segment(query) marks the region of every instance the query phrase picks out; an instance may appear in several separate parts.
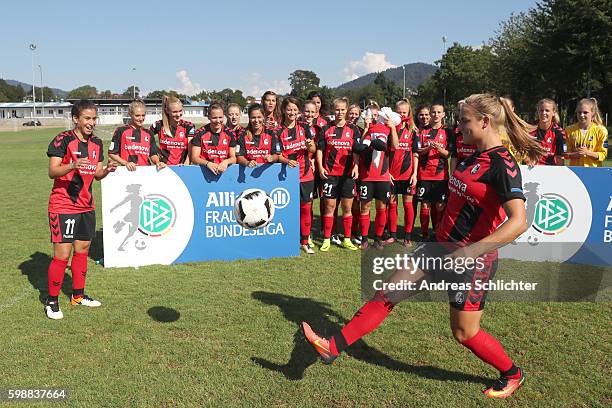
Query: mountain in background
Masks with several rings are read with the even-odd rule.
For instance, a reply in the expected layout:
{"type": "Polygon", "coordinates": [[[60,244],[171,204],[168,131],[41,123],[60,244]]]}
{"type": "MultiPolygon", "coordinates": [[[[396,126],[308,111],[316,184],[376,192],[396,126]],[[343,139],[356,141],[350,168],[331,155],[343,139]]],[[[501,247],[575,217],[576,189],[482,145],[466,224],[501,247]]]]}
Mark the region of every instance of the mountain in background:
{"type": "MultiPolygon", "coordinates": [[[[6,83],[12,86],[20,86],[26,93],[27,94],[32,92],[32,85],[30,84],[14,80],[6,79],[6,83]]],[[[50,88],[56,96],[62,99],[66,98],[69,92],[67,91],[56,88],[50,88]]],[[[35,86],[39,86],[38,84],[35,86]]]]}
{"type": "MultiPolygon", "coordinates": [[[[413,63],[409,64],[405,64],[406,83],[406,87],[409,88],[415,89],[437,71],[437,67],[431,64],[423,63],[413,63]]],[[[337,87],[337,89],[356,89],[373,83],[378,73],[378,72],[365,75],[351,81],[342,84],[337,87]]],[[[403,87],[403,71],[402,66],[391,68],[381,72],[385,77],[395,82],[398,86],[403,87]]]]}

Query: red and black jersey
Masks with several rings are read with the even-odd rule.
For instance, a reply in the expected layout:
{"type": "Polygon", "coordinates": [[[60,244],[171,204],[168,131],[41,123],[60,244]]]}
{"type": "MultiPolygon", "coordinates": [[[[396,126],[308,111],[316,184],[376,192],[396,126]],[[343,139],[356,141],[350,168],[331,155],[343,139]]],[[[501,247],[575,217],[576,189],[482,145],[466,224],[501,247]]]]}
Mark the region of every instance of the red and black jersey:
{"type": "Polygon", "coordinates": [[[159,141],[159,148],[160,160],[168,165],[177,165],[182,164],[186,161],[188,154],[188,144],[189,138],[193,137],[195,133],[195,127],[193,123],[180,119],[176,126],[172,126],[170,130],[172,134],[168,135],[163,128],[163,122],[160,120],[156,121],[149,129],[152,133],[158,135],[159,141]]]}
{"type": "Polygon", "coordinates": [[[397,130],[398,138],[398,147],[394,148],[391,144],[389,148],[390,172],[395,180],[409,180],[413,171],[413,155],[418,151],[418,139],[416,133],[410,130],[409,126],[405,126],[397,130]]]}
{"type": "Polygon", "coordinates": [[[323,168],[327,171],[329,176],[350,176],[352,171],[353,164],[353,152],[355,147],[361,143],[361,133],[357,127],[347,123],[342,127],[338,127],[334,124],[330,124],[322,128],[319,136],[317,148],[323,152],[323,168]]]}
{"type": "Polygon", "coordinates": [[[310,158],[310,154],[305,144],[306,139],[313,140],[315,136],[312,131],[312,127],[303,122],[297,122],[294,128],[282,127],[278,135],[283,156],[290,160],[295,160],[299,162],[300,176],[300,182],[310,181],[314,180],[314,176],[310,158]]]}
{"type": "Polygon", "coordinates": [[[476,242],[493,233],[505,220],[506,215],[502,205],[507,201],[513,199],[524,199],[520,169],[515,159],[505,147],[498,146],[482,152],[478,152],[458,164],[449,181],[449,198],[439,226],[436,230],[436,240],[442,242],[454,242],[465,244],[476,242]]]}
{"type": "Polygon", "coordinates": [[[117,154],[124,160],[134,163],[139,166],[144,166],[149,165],[149,158],[159,153],[152,133],[150,130],[142,128],[136,128],[130,125],[117,127],[114,134],[108,150],[109,154],[117,154]]]}
{"type": "Polygon", "coordinates": [[[214,133],[207,124],[197,130],[191,142],[193,146],[198,146],[201,148],[199,157],[206,160],[211,161],[218,164],[229,157],[230,153],[230,148],[236,146],[236,142],[234,137],[234,133],[229,130],[229,128],[223,127],[219,133],[214,133]]]}
{"type": "Polygon", "coordinates": [[[228,128],[231,132],[236,145],[240,139],[241,138],[243,137],[246,132],[246,129],[243,127],[239,125],[234,128],[228,128]]]}
{"type": "MultiPolygon", "coordinates": [[[[272,116],[275,122],[276,122],[276,126],[272,127],[265,125],[265,129],[268,130],[272,131],[277,132],[280,130],[281,126],[281,121],[273,116],[272,116]]],[[[267,117],[264,118],[264,124],[266,121],[267,117]]]]}
{"type": "Polygon", "coordinates": [[[452,157],[456,158],[459,163],[464,160],[476,152],[476,145],[468,144],[463,143],[463,136],[460,132],[456,132],[454,139],[449,145],[449,149],[452,157]]]}
{"type": "Polygon", "coordinates": [[[329,120],[329,119],[321,115],[320,115],[314,119],[313,123],[319,127],[319,128],[323,128],[323,127],[328,125],[330,121],[329,120]]]}
{"type": "Polygon", "coordinates": [[[547,152],[547,154],[541,157],[537,164],[540,165],[556,165],[555,156],[562,156],[565,149],[566,138],[562,129],[558,125],[553,125],[547,129],[542,129],[538,127],[535,131],[531,132],[531,136],[538,141],[547,152]]]}
{"type": "Polygon", "coordinates": [[[280,151],[280,146],[275,132],[268,130],[263,130],[265,131],[258,135],[253,135],[251,140],[247,139],[248,132],[244,134],[242,138],[238,142],[236,149],[236,156],[243,156],[249,161],[254,160],[258,163],[266,163],[264,156],[278,154],[280,151]]]}
{"type": "MultiPolygon", "coordinates": [[[[417,176],[419,180],[448,180],[448,160],[440,155],[440,153],[433,147],[426,153],[419,155],[419,164],[417,176]]],[[[421,148],[429,146],[431,142],[436,142],[441,143],[442,147],[446,149],[449,139],[452,140],[452,131],[447,128],[432,129],[431,126],[418,131],[418,135],[421,148]]]]}
{"type": "Polygon", "coordinates": [[[63,176],[55,179],[49,200],[48,211],[53,213],[66,214],[88,212],[94,210],[94,203],[92,193],[92,185],[99,162],[104,160],[102,141],[92,134],[86,141],[81,141],[72,130],[60,133],[48,144],[47,157],[62,157],[62,165],[77,161],[80,158],[89,158],[90,164],[81,169],[75,169],[63,176]]]}
{"type": "Polygon", "coordinates": [[[360,153],[359,168],[359,179],[363,181],[390,181],[389,164],[389,160],[387,151],[388,145],[388,141],[391,129],[382,123],[373,123],[363,136],[361,143],[368,147],[360,153]]]}

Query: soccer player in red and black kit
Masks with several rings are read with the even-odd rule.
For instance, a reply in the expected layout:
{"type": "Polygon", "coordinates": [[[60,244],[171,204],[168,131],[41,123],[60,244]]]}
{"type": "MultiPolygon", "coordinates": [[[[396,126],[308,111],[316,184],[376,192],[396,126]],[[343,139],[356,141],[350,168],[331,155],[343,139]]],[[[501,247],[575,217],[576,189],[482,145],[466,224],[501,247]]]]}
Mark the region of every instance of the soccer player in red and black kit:
{"type": "Polygon", "coordinates": [[[278,100],[278,95],[273,91],[268,90],[262,96],[262,103],[264,114],[264,124],[266,129],[269,130],[278,131],[280,128],[281,115],[280,108],[280,104],[278,100]]]}
{"type": "Polygon", "coordinates": [[[420,145],[418,152],[419,156],[419,162],[417,175],[418,179],[416,189],[417,199],[421,204],[420,218],[422,234],[424,238],[428,237],[429,220],[431,207],[432,223],[435,230],[439,218],[443,213],[448,187],[448,158],[451,154],[447,149],[448,141],[453,139],[452,130],[443,126],[443,120],[445,115],[444,108],[441,104],[433,104],[429,110],[431,117],[430,126],[419,130],[418,134],[420,145]]]}
{"type": "MultiPolygon", "coordinates": [[[[557,104],[552,99],[542,99],[537,103],[538,127],[531,134],[544,148],[548,152],[535,164],[540,165],[564,165],[564,152],[566,144],[566,138],[562,128],[558,125],[560,120],[557,110],[557,104]]],[[[526,159],[525,164],[531,164],[526,159]]]]}
{"type": "Polygon", "coordinates": [[[403,245],[407,247],[411,246],[411,236],[414,223],[414,215],[413,198],[417,181],[418,157],[418,141],[410,103],[407,99],[402,99],[396,103],[396,112],[402,117],[402,123],[396,127],[397,140],[397,146],[389,145],[390,172],[392,181],[392,190],[390,198],[388,221],[391,242],[397,240],[398,196],[402,195],[404,214],[404,236],[403,245]]]}
{"type": "Polygon", "coordinates": [[[278,135],[282,151],[278,161],[291,167],[299,166],[300,176],[300,240],[301,248],[308,254],[314,254],[314,249],[309,243],[309,239],[312,222],[311,210],[314,190],[314,177],[311,156],[316,150],[314,140],[315,136],[313,132],[314,128],[305,122],[297,122],[300,111],[299,100],[293,97],[285,97],[281,105],[282,125],[278,135]]]}
{"type": "Polygon", "coordinates": [[[234,136],[236,142],[242,137],[246,130],[240,125],[240,121],[242,116],[242,109],[239,104],[233,103],[227,104],[227,127],[233,132],[234,136]]]}
{"type": "Polygon", "coordinates": [[[323,96],[320,92],[316,91],[312,91],[308,94],[307,99],[313,102],[315,106],[316,110],[315,118],[314,120],[315,124],[321,128],[325,126],[330,122],[329,118],[324,117],[323,114],[326,108],[325,103],[323,96]]]}
{"type": "Polygon", "coordinates": [[[389,170],[389,160],[387,150],[388,146],[397,147],[397,135],[394,124],[389,120],[383,124],[378,114],[378,105],[371,104],[369,108],[372,115],[372,121],[363,135],[362,142],[366,147],[360,154],[359,167],[358,190],[360,206],[361,249],[369,248],[368,235],[370,224],[370,211],[372,199],[376,199],[375,233],[374,248],[379,249],[383,248],[382,237],[387,219],[387,204],[389,200],[391,188],[391,178],[389,170]]]}
{"type": "Polygon", "coordinates": [[[130,171],[135,171],[138,166],[145,166],[149,165],[149,160],[154,163],[159,171],[167,165],[160,160],[154,137],[151,131],[143,128],[146,112],[145,104],[141,101],[133,101],[128,108],[128,113],[131,119],[129,125],[121,126],[116,129],[109,147],[109,158],[124,166],[130,171]]]}
{"type": "Polygon", "coordinates": [[[317,165],[322,181],[321,191],[324,202],[324,210],[322,217],[324,239],[320,248],[323,252],[329,251],[331,244],[331,236],[333,225],[334,212],[339,198],[341,201],[344,236],[342,247],[351,250],[359,249],[351,242],[352,216],[351,208],[355,189],[355,180],[358,176],[358,155],[365,146],[361,144],[361,133],[356,126],[347,123],[348,100],[344,98],[334,100],[335,121],[323,127],[319,136],[316,157],[317,165]]]}
{"type": "MultiPolygon", "coordinates": [[[[451,154],[450,169],[450,173],[453,173],[457,165],[476,152],[476,146],[473,144],[466,144],[462,134],[459,130],[457,125],[454,130],[454,136],[453,140],[449,141],[449,150],[451,154]]],[[[460,108],[464,101],[465,100],[460,100],[457,106],[458,110],[457,113],[460,113],[460,108]]]]}
{"type": "Polygon", "coordinates": [[[189,144],[195,133],[195,127],[193,123],[182,119],[183,113],[183,106],[181,100],[173,96],[164,96],[162,106],[162,120],[158,120],[150,127],[150,131],[159,137],[159,152],[161,161],[169,165],[176,165],[189,164],[189,144]]]}
{"type": "Polygon", "coordinates": [[[102,306],[100,302],[89,297],[84,292],[87,270],[88,252],[96,230],[96,222],[92,190],[93,179],[100,180],[116,169],[116,163],[111,161],[103,168],[104,152],[102,141],[93,135],[97,117],[97,106],[88,100],[81,100],[74,104],[71,111],[74,129],[60,133],[49,144],[47,152],[49,159],[48,175],[54,182],[49,201],[48,212],[54,256],[48,269],[48,286],[49,296],[45,304],[45,312],[48,317],[55,320],[63,318],[58,299],[70,255],[72,254],[71,266],[73,293],[71,297],[71,304],[92,307],[102,306]]]}
{"type": "MultiPolygon", "coordinates": [[[[458,282],[473,283],[475,278],[487,283],[494,275],[496,267],[497,248],[511,242],[527,229],[525,208],[520,169],[516,161],[502,144],[498,128],[505,127],[516,149],[536,162],[545,151],[528,134],[533,128],[514,114],[505,100],[489,94],[477,94],[467,98],[461,108],[460,128],[467,143],[476,143],[477,152],[459,165],[452,176],[450,195],[446,211],[436,232],[436,239],[442,248],[448,247],[453,252],[437,254],[452,259],[481,259],[480,265],[460,273],[450,270],[446,275],[455,275],[458,282]]],[[[454,338],[478,357],[500,371],[500,378],[484,391],[485,395],[492,398],[506,398],[518,389],[525,379],[525,374],[508,356],[497,339],[479,327],[485,302],[486,290],[475,291],[466,288],[462,291],[449,290],[450,324],[454,338]]],[[[306,322],[302,323],[305,336],[324,362],[328,364],[332,363],[344,349],[375,329],[385,320],[396,304],[414,294],[417,290],[379,290],[355,315],[341,330],[329,339],[318,336],[306,322]]],[[[440,271],[418,268],[415,270],[399,269],[385,283],[413,282],[417,285],[440,271]]]]}
{"type": "Polygon", "coordinates": [[[224,125],[225,118],[223,109],[220,104],[213,103],[209,108],[208,114],[209,124],[202,127],[197,130],[194,137],[191,142],[191,163],[207,167],[211,171],[216,175],[223,173],[229,165],[236,163],[236,159],[235,150],[236,142],[234,133],[224,125]]]}
{"type": "Polygon", "coordinates": [[[237,163],[249,167],[255,167],[260,164],[271,163],[277,162],[280,149],[276,132],[265,128],[264,121],[264,108],[258,104],[253,104],[248,108],[249,123],[245,133],[237,142],[236,149],[237,163]]]}

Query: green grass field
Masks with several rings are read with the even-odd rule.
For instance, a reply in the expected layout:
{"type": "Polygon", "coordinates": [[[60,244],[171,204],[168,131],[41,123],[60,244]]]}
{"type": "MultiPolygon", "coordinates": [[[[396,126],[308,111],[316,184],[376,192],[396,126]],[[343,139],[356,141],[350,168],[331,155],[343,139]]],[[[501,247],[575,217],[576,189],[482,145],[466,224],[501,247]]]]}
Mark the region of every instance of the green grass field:
{"type": "MultiPolygon", "coordinates": [[[[0,261],[3,285],[0,294],[0,326],[3,330],[0,366],[0,389],[56,387],[69,389],[68,406],[108,406],[175,407],[179,406],[318,407],[481,407],[485,406],[531,407],[603,407],[612,405],[611,362],[611,303],[490,302],[487,306],[482,328],[499,337],[509,353],[529,374],[524,387],[506,402],[485,400],[480,391],[498,374],[454,341],[448,327],[448,306],[444,303],[406,303],[398,306],[382,327],[355,345],[332,366],[321,365],[298,331],[299,322],[306,319],[327,335],[349,319],[361,303],[359,254],[335,248],[325,254],[287,259],[222,262],[116,269],[105,269],[90,260],[87,291],[103,302],[103,307],[94,310],[72,309],[63,295],[60,299],[65,318],[61,322],[46,319],[40,299],[46,295],[46,270],[52,254],[47,221],[47,201],[52,182],[47,178],[46,146],[57,129],[0,133],[2,186],[5,193],[0,196],[2,242],[0,261]]],[[[500,270],[523,267],[518,261],[503,261],[500,270]]],[[[71,282],[68,271],[62,291],[69,295],[71,282]]],[[[90,251],[93,259],[102,256],[99,244],[90,251]]],[[[96,182],[96,203],[100,203],[99,186],[96,182]]]]}

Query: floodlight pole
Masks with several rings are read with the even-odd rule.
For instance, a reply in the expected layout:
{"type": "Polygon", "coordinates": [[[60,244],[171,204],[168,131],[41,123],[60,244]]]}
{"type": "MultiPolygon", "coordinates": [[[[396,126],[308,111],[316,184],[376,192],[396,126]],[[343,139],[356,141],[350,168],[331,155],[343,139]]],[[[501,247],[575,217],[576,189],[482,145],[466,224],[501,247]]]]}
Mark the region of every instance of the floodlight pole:
{"type": "MultiPolygon", "coordinates": [[[[135,94],[135,75],[134,73],[133,80],[133,100],[135,100],[136,99],[135,94]]],[[[134,66],[132,69],[132,72],[135,72],[136,70],[136,69],[134,66]]]]}
{"type": "MultiPolygon", "coordinates": [[[[446,54],[447,50],[446,46],[447,38],[446,36],[442,36],[442,37],[444,52],[442,58],[446,54]]],[[[446,86],[445,84],[443,91],[443,104],[446,105],[446,86]]]]}
{"type": "Polygon", "coordinates": [[[403,97],[405,100],[406,86],[406,78],[405,69],[405,65],[402,65],[403,71],[403,97]]]}
{"type": "Polygon", "coordinates": [[[44,98],[43,79],[43,74],[41,65],[40,64],[38,65],[40,72],[40,76],[41,94],[41,107],[42,115],[44,118],[44,98]]]}
{"type": "Polygon", "coordinates": [[[36,49],[36,44],[32,43],[29,46],[29,48],[32,52],[32,74],[33,78],[32,83],[32,91],[33,103],[32,118],[34,122],[34,127],[36,127],[35,112],[36,114],[35,103],[35,71],[34,56],[34,52],[36,49]]]}

